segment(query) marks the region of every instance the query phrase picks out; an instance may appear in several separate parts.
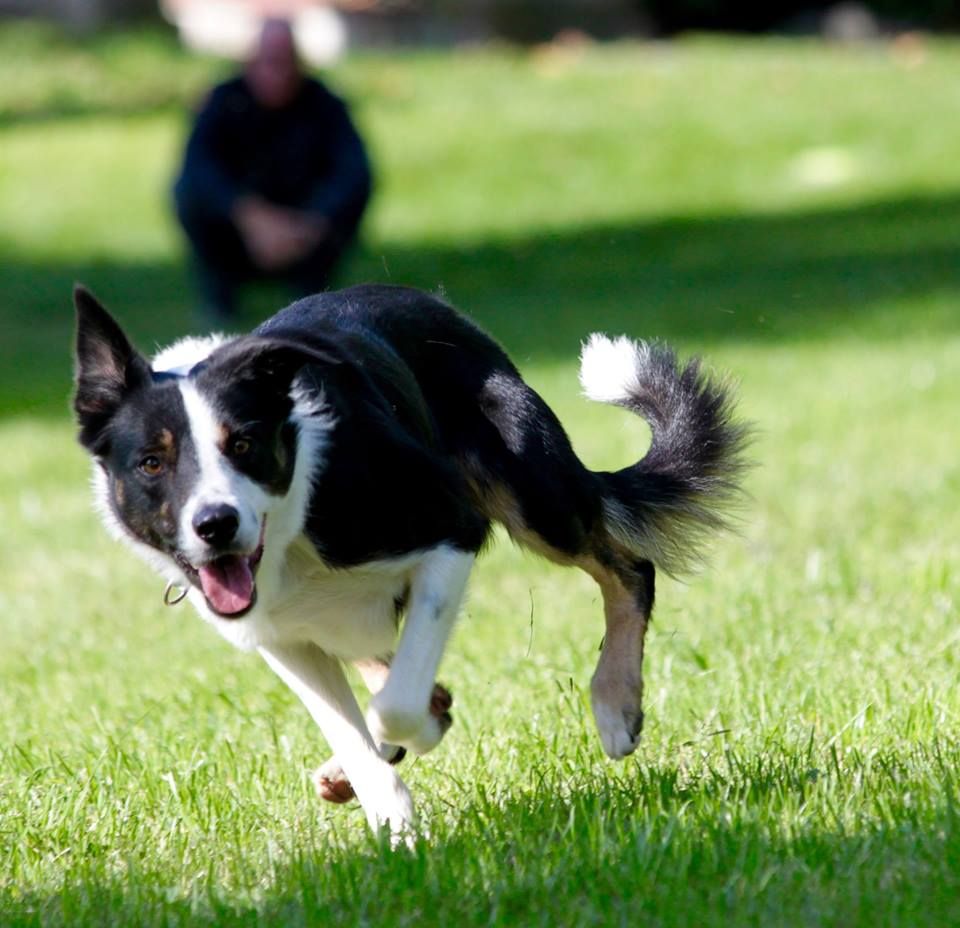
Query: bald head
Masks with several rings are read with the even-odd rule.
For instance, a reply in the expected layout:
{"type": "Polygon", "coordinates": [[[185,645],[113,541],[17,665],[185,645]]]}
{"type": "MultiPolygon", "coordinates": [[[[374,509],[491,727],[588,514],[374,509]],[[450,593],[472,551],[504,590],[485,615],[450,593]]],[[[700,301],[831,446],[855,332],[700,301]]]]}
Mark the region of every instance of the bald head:
{"type": "Polygon", "coordinates": [[[302,76],[291,25],[288,21],[280,19],[269,19],[264,22],[254,52],[247,65],[246,72],[247,83],[258,102],[266,108],[282,108],[291,102],[299,89],[302,76]]]}
{"type": "Polygon", "coordinates": [[[295,42],[292,28],[289,21],[278,18],[271,18],[264,21],[258,40],[256,54],[260,56],[296,58],[295,42]]]}

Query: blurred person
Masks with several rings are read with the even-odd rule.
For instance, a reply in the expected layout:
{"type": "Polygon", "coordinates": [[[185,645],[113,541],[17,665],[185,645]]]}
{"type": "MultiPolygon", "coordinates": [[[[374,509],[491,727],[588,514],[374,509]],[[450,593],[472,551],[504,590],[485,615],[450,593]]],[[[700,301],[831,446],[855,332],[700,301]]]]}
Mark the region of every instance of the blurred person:
{"type": "Polygon", "coordinates": [[[256,47],[242,74],[213,88],[196,119],[187,142],[183,165],[174,189],[176,212],[193,252],[205,323],[225,322],[234,314],[238,288],[243,282],[262,277],[283,280],[299,296],[323,290],[345,248],[353,241],[373,187],[366,150],[344,103],[317,80],[305,75],[297,55],[292,30],[287,21],[272,19],[264,23],[256,47]]]}

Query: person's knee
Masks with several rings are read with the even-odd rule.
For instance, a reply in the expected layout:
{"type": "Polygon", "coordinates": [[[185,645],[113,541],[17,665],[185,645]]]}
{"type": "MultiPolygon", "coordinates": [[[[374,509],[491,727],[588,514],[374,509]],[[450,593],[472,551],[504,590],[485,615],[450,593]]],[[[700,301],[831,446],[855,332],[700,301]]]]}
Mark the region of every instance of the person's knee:
{"type": "Polygon", "coordinates": [[[176,205],[176,215],[195,255],[204,263],[215,265],[235,266],[238,270],[249,262],[238,231],[234,225],[227,220],[211,216],[191,202],[177,200],[176,205]]]}
{"type": "Polygon", "coordinates": [[[217,224],[203,205],[202,201],[179,187],[174,187],[173,202],[174,212],[181,226],[189,237],[202,236],[209,230],[215,228],[217,224]]]}

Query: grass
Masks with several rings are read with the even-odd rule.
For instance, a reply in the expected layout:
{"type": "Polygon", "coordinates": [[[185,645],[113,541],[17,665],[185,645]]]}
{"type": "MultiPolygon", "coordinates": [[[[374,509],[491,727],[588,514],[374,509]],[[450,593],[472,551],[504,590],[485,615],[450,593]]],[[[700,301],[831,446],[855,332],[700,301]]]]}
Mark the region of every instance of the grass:
{"type": "MultiPolygon", "coordinates": [[[[0,635],[0,923],[14,925],[380,924],[941,925],[960,922],[959,763],[960,450],[955,427],[959,360],[960,46],[829,48],[809,43],[708,41],[525,52],[495,49],[355,58],[335,74],[372,142],[381,181],[365,244],[342,275],[442,288],[502,340],[568,426],[577,449],[592,467],[617,467],[639,456],[647,437],[641,423],[577,397],[575,358],[580,338],[595,329],[667,338],[739,378],[742,412],[760,426],[742,536],[717,541],[711,570],[685,585],[662,579],[647,656],[647,731],[638,754],[619,766],[603,760],[588,709],[588,682],[601,632],[597,593],[588,581],[499,543],[482,563],[441,676],[455,689],[455,725],[441,749],[405,769],[429,832],[413,852],[392,853],[367,835],[359,809],[320,806],[307,778],[326,750],[303,710],[255,658],[230,651],[184,609],[163,610],[160,583],[107,538],[89,509],[86,463],[67,417],[71,281],[85,279],[150,348],[190,326],[191,294],[165,198],[188,105],[219,66],[183,57],[163,34],[115,34],[80,44],[20,26],[0,30],[0,437],[0,635]]],[[[247,309],[250,323],[277,297],[259,293],[247,309]]]]}

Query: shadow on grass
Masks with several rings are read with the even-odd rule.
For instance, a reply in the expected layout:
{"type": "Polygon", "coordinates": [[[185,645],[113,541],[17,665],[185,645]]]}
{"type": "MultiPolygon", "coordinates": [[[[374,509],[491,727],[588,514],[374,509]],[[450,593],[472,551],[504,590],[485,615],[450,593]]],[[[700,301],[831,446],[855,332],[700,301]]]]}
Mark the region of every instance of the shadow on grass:
{"type": "Polygon", "coordinates": [[[39,126],[71,120],[81,120],[93,117],[107,117],[118,120],[129,117],[141,117],[170,113],[180,119],[196,105],[198,99],[202,99],[202,90],[191,95],[169,92],[161,88],[151,96],[142,95],[131,101],[120,101],[106,105],[91,103],[83,99],[61,99],[43,106],[16,111],[0,109],[0,132],[22,126],[39,126]]]}
{"type": "MultiPolygon", "coordinates": [[[[342,282],[376,281],[408,284],[442,292],[490,330],[521,363],[574,358],[586,332],[600,330],[667,339],[697,351],[722,343],[778,343],[831,338],[898,339],[908,332],[938,337],[960,330],[960,197],[916,198],[819,212],[658,220],[641,224],[583,228],[510,241],[491,241],[472,246],[383,244],[356,256],[342,274],[342,282]]],[[[4,336],[0,345],[0,415],[63,415],[69,386],[71,326],[70,287],[79,278],[97,291],[146,350],[190,330],[192,293],[184,270],[178,264],[43,264],[0,254],[5,270],[0,286],[4,336]]],[[[246,328],[284,301],[279,297],[238,321],[246,328]]]]}
{"type": "MultiPolygon", "coordinates": [[[[111,924],[216,926],[239,925],[697,925],[954,925],[960,912],[960,875],[952,862],[960,852],[960,832],[952,806],[902,808],[892,796],[888,820],[880,816],[852,828],[800,815],[795,807],[787,816],[794,826],[783,826],[768,797],[745,796],[724,801],[692,789],[675,796],[647,796],[633,789],[575,789],[569,798],[539,786],[537,798],[500,801],[473,800],[460,810],[461,828],[418,845],[414,851],[394,851],[373,841],[350,848],[296,844],[275,851],[267,871],[249,874],[249,889],[237,894],[193,874],[154,873],[148,847],[126,860],[125,877],[105,877],[104,869],[117,870],[106,859],[78,862],[60,891],[48,894],[0,892],[0,915],[6,924],[84,925],[111,924]],[[190,892],[169,885],[182,877],[194,883],[190,892]]],[[[677,771],[652,769],[640,775],[649,787],[676,779],[677,771]]]]}

